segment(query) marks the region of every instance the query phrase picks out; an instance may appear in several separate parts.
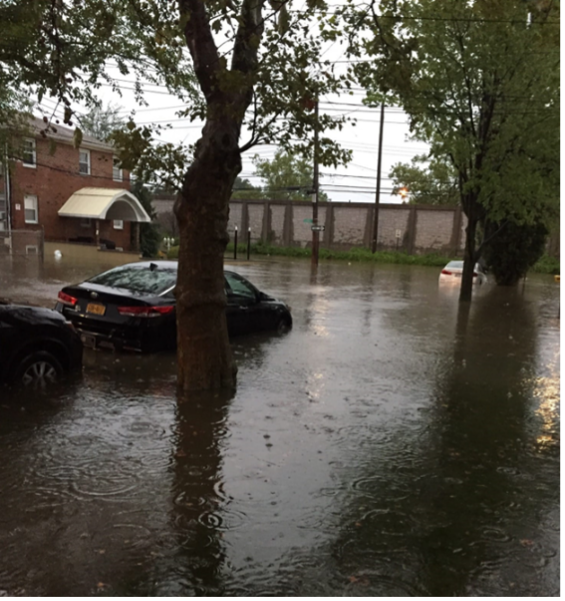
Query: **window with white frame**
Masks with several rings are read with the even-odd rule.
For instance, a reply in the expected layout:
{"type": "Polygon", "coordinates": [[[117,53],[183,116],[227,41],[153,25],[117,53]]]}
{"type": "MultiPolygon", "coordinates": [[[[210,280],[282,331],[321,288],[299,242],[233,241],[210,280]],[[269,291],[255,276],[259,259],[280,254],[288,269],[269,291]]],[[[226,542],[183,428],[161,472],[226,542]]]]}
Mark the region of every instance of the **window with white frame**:
{"type": "Polygon", "coordinates": [[[123,171],[121,167],[120,166],[119,160],[114,155],[113,160],[113,180],[116,181],[123,181],[123,171]]]}
{"type": "Polygon", "coordinates": [[[113,228],[116,230],[123,230],[124,226],[124,224],[123,220],[113,220],[113,228]]]}
{"type": "Polygon", "coordinates": [[[80,219],[80,226],[84,228],[91,228],[92,224],[92,222],[91,218],[84,218],[84,217],[80,219]]]}
{"type": "Polygon", "coordinates": [[[32,138],[24,138],[23,142],[22,155],[22,162],[25,167],[29,167],[36,168],[36,140],[32,138]]]}
{"type": "Polygon", "coordinates": [[[90,175],[91,170],[90,167],[90,151],[86,149],[79,149],[79,173],[85,175],[90,175]]]}
{"type": "Polygon", "coordinates": [[[25,223],[38,223],[38,201],[37,196],[33,195],[24,195],[24,217],[25,223]]]}

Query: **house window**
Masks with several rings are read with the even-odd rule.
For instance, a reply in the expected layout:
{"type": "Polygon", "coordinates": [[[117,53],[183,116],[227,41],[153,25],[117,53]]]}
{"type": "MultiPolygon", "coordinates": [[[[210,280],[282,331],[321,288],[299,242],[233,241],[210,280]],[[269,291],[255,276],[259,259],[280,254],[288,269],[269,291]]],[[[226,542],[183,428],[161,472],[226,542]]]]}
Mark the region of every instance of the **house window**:
{"type": "Polygon", "coordinates": [[[113,180],[116,181],[123,181],[123,171],[120,167],[119,164],[119,160],[114,155],[113,160],[113,180]]]}
{"type": "Polygon", "coordinates": [[[37,196],[33,195],[24,195],[24,215],[25,223],[36,224],[38,223],[38,201],[37,196]]]}
{"type": "Polygon", "coordinates": [[[80,226],[84,228],[89,228],[93,225],[92,224],[91,218],[81,218],[80,222],[80,226]]]}
{"type": "Polygon", "coordinates": [[[31,138],[24,138],[23,142],[22,155],[22,161],[24,166],[29,167],[36,168],[36,143],[35,139],[31,138]]]}
{"type": "Polygon", "coordinates": [[[79,173],[85,175],[90,175],[90,151],[85,149],[79,149],[79,173]]]}
{"type": "Polygon", "coordinates": [[[124,226],[124,224],[123,220],[113,220],[113,228],[116,230],[123,230],[124,226]]]}

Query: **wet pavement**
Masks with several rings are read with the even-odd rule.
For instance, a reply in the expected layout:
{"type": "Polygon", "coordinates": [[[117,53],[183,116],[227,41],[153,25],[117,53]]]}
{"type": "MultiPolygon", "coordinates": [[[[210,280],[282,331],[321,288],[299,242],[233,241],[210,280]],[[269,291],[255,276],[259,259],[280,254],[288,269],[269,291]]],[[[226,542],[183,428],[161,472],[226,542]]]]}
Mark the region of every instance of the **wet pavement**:
{"type": "MultiPolygon", "coordinates": [[[[460,309],[455,288],[438,287],[437,268],[326,262],[312,280],[308,261],[275,259],[240,263],[236,269],[266,291],[291,303],[295,324],[290,334],[252,336],[234,340],[233,347],[239,368],[239,386],[234,396],[195,395],[177,404],[174,354],[143,356],[86,351],[83,375],[37,398],[0,390],[0,590],[9,595],[84,595],[477,596],[551,596],[559,594],[559,289],[550,276],[534,276],[516,289],[481,286],[469,310],[460,309]]],[[[94,267],[46,262],[44,267],[0,267],[0,294],[49,304],[62,284],[88,276],[94,267]]]]}

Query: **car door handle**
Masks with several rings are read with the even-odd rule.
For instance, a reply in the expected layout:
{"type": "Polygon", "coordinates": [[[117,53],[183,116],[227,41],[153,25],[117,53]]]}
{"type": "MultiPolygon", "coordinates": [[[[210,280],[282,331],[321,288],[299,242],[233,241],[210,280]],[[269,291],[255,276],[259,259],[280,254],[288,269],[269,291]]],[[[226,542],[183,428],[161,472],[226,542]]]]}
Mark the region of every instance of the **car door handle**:
{"type": "Polygon", "coordinates": [[[247,310],[248,308],[248,306],[244,305],[243,306],[239,306],[239,308],[243,310],[247,310]]]}

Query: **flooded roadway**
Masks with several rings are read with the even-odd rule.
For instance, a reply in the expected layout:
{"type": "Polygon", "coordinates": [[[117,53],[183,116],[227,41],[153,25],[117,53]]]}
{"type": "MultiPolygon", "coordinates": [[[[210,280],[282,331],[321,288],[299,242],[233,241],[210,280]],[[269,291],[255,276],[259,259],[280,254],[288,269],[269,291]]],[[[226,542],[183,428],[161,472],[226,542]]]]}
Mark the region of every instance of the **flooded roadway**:
{"type": "MultiPolygon", "coordinates": [[[[179,408],[175,394],[175,356],[138,356],[86,351],[83,377],[63,384],[47,397],[33,399],[0,390],[0,590],[9,595],[110,595],[449,596],[453,595],[540,596],[559,595],[559,288],[549,276],[534,276],[517,289],[480,287],[469,311],[459,310],[456,290],[438,287],[436,268],[326,262],[312,282],[307,261],[274,259],[240,264],[237,269],[261,288],[291,303],[295,324],[289,335],[245,337],[232,344],[239,368],[239,388],[234,396],[195,395],[179,408]]],[[[81,280],[93,267],[47,263],[33,275],[33,266],[0,272],[0,296],[28,295],[29,300],[50,304],[63,282],[81,280]]]]}

